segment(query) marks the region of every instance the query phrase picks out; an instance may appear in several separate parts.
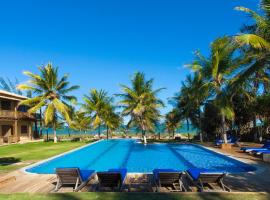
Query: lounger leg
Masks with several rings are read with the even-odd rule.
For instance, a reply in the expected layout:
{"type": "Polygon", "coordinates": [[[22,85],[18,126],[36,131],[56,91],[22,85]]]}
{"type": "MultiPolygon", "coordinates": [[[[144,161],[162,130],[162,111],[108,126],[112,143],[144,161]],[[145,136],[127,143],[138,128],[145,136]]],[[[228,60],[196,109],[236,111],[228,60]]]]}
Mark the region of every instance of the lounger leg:
{"type": "Polygon", "coordinates": [[[58,178],[56,186],[54,192],[56,192],[61,188],[62,184],[59,178],[58,178]]]}
{"type": "Polygon", "coordinates": [[[79,178],[77,178],[75,186],[74,191],[76,191],[79,183],[79,178]]]}
{"type": "Polygon", "coordinates": [[[84,182],[77,187],[74,191],[77,192],[81,190],[81,189],[87,185],[88,181],[87,181],[85,182],[84,182]]]}
{"type": "Polygon", "coordinates": [[[184,185],[183,178],[183,174],[180,175],[179,183],[181,188],[181,192],[182,191],[186,192],[187,190],[184,185]]]}
{"type": "Polygon", "coordinates": [[[198,183],[199,184],[197,184],[201,192],[204,192],[204,187],[202,182],[201,181],[200,179],[198,183]]]}
{"type": "Polygon", "coordinates": [[[158,188],[158,187],[155,177],[153,175],[152,180],[152,181],[156,189],[155,192],[157,192],[158,188]]]}
{"type": "Polygon", "coordinates": [[[187,191],[181,179],[179,181],[180,190],[186,192],[187,191]]]}
{"type": "Polygon", "coordinates": [[[156,192],[160,192],[161,184],[160,179],[158,182],[157,188],[155,189],[157,189],[156,192]]]}
{"type": "MultiPolygon", "coordinates": [[[[75,189],[74,191],[77,192],[81,190],[84,186],[86,186],[93,177],[93,176],[94,175],[90,176],[88,180],[82,183],[76,188],[75,189]]],[[[78,179],[77,180],[78,182],[78,179]]]]}
{"type": "Polygon", "coordinates": [[[222,187],[223,191],[226,191],[231,192],[231,189],[223,183],[222,178],[219,182],[220,186],[222,187]]]}

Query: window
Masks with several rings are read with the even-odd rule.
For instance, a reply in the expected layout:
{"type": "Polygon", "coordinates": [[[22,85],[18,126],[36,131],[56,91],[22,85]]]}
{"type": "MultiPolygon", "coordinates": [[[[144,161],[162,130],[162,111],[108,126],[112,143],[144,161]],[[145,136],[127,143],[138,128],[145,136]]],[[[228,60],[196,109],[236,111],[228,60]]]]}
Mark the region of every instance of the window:
{"type": "Polygon", "coordinates": [[[11,101],[1,100],[1,109],[4,110],[11,110],[11,101]]]}
{"type": "Polygon", "coordinates": [[[28,127],[26,125],[22,125],[21,128],[21,134],[27,134],[28,132],[28,127]]]}
{"type": "Polygon", "coordinates": [[[13,134],[13,127],[9,125],[3,125],[1,126],[2,130],[2,136],[4,137],[9,135],[9,132],[12,136],[13,134]]]}
{"type": "Polygon", "coordinates": [[[27,112],[28,108],[26,106],[22,105],[20,105],[17,110],[21,112],[27,112]]]}

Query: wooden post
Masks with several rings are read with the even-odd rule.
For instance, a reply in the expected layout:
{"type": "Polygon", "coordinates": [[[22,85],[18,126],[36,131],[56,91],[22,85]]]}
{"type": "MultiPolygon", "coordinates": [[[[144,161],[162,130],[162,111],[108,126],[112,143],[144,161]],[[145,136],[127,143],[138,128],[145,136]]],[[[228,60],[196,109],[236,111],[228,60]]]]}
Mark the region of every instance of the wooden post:
{"type": "Polygon", "coordinates": [[[15,139],[17,143],[18,141],[19,143],[20,139],[18,132],[18,117],[17,108],[18,104],[16,101],[14,108],[15,106],[14,113],[14,119],[15,117],[14,126],[14,132],[13,136],[15,139]]]}
{"type": "Polygon", "coordinates": [[[28,126],[29,137],[32,141],[33,138],[32,131],[32,122],[30,122],[28,126]]]}

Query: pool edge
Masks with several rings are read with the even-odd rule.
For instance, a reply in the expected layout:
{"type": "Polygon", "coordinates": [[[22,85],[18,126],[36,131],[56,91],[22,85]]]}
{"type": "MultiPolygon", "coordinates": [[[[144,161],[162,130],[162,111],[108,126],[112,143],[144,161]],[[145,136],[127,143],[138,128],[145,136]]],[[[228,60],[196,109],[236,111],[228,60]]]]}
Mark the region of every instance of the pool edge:
{"type": "MultiPolygon", "coordinates": [[[[60,154],[54,156],[37,162],[30,165],[24,167],[18,170],[26,174],[37,175],[39,174],[37,173],[36,173],[25,171],[28,169],[32,168],[36,166],[44,163],[56,158],[58,158],[65,155],[81,149],[92,145],[102,141],[105,139],[102,139],[98,140],[89,144],[84,145],[80,147],[70,150],[60,154]]],[[[55,175],[53,174],[45,174],[48,175],[55,175]]]]}

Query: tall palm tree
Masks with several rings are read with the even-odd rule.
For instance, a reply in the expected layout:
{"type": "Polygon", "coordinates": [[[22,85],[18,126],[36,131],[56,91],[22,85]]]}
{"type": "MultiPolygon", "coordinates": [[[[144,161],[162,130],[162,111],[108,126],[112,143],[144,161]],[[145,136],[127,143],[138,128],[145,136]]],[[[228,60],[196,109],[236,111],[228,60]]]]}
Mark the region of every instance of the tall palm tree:
{"type": "MultiPolygon", "coordinates": [[[[208,92],[208,88],[203,86],[205,83],[202,75],[200,71],[196,71],[193,75],[188,75],[186,78],[185,82],[182,83],[182,86],[180,94],[182,97],[178,98],[178,100],[183,101],[177,104],[181,107],[185,107],[179,110],[182,110],[183,115],[190,119],[192,123],[195,127],[199,129],[200,133],[200,139],[202,143],[201,119],[201,108],[204,104],[209,94],[208,92]]],[[[196,65],[196,63],[195,63],[186,66],[192,66],[196,65]]],[[[189,124],[187,119],[187,125],[189,128],[189,124]]]]}
{"type": "Polygon", "coordinates": [[[229,80],[235,70],[242,62],[242,58],[235,56],[236,47],[232,45],[231,37],[225,37],[227,36],[216,39],[211,45],[211,52],[209,57],[205,57],[198,53],[196,58],[192,67],[195,71],[199,71],[204,78],[204,85],[200,89],[206,88],[208,92],[208,99],[213,100],[217,107],[220,109],[222,121],[222,135],[225,143],[227,143],[227,137],[225,129],[225,118],[232,119],[234,115],[229,95],[231,91],[229,89],[229,80]]]}
{"type": "Polygon", "coordinates": [[[116,113],[115,108],[116,107],[111,104],[107,104],[104,110],[103,116],[103,120],[107,130],[107,140],[109,137],[109,132],[115,130],[120,127],[122,123],[122,119],[119,114],[116,113]]]}
{"type": "Polygon", "coordinates": [[[139,127],[142,132],[142,136],[145,143],[146,143],[146,131],[154,130],[155,123],[157,122],[160,117],[160,113],[159,109],[164,106],[163,102],[157,97],[158,93],[165,88],[160,88],[156,90],[153,89],[153,79],[147,80],[146,81],[144,73],[138,72],[137,71],[131,81],[131,87],[125,85],[121,85],[123,93],[122,94],[118,94],[122,99],[119,104],[123,107],[122,115],[131,117],[128,123],[128,127],[131,126],[135,126],[139,127]]]}
{"type": "Polygon", "coordinates": [[[165,122],[166,128],[169,133],[172,133],[172,138],[174,138],[175,132],[178,127],[180,123],[180,117],[177,109],[174,108],[174,109],[170,111],[170,112],[166,114],[165,118],[165,122]]]}
{"type": "Polygon", "coordinates": [[[103,90],[100,90],[92,89],[90,92],[89,96],[87,95],[84,96],[84,103],[82,106],[83,109],[91,116],[92,120],[92,124],[95,129],[98,128],[98,134],[100,138],[101,130],[101,125],[104,124],[104,115],[107,105],[111,103],[113,99],[110,97],[109,97],[107,92],[103,90]]]}
{"type": "Polygon", "coordinates": [[[245,7],[240,6],[235,8],[236,10],[241,11],[247,13],[253,20],[255,24],[247,25],[242,29],[243,33],[234,37],[235,44],[239,47],[240,51],[243,53],[247,63],[243,68],[242,66],[240,73],[236,76],[234,81],[241,82],[245,80],[251,76],[255,74],[259,74],[264,71],[263,69],[269,68],[270,60],[269,62],[270,50],[270,0],[261,0],[260,7],[262,12],[258,13],[252,10],[245,7]]]}
{"type": "Polygon", "coordinates": [[[18,85],[18,89],[30,91],[36,96],[23,101],[19,104],[24,105],[31,107],[27,112],[35,113],[42,108],[44,108],[44,120],[46,127],[49,123],[53,127],[54,133],[54,142],[57,143],[56,129],[57,127],[57,120],[61,117],[66,120],[67,124],[71,122],[70,117],[70,108],[69,103],[76,100],[76,97],[68,94],[68,93],[79,88],[79,86],[69,86],[68,78],[68,74],[64,74],[60,79],[58,72],[58,67],[53,67],[50,63],[46,65],[38,68],[40,73],[41,74],[36,74],[25,70],[24,74],[28,76],[29,80],[27,83],[18,85]]]}

